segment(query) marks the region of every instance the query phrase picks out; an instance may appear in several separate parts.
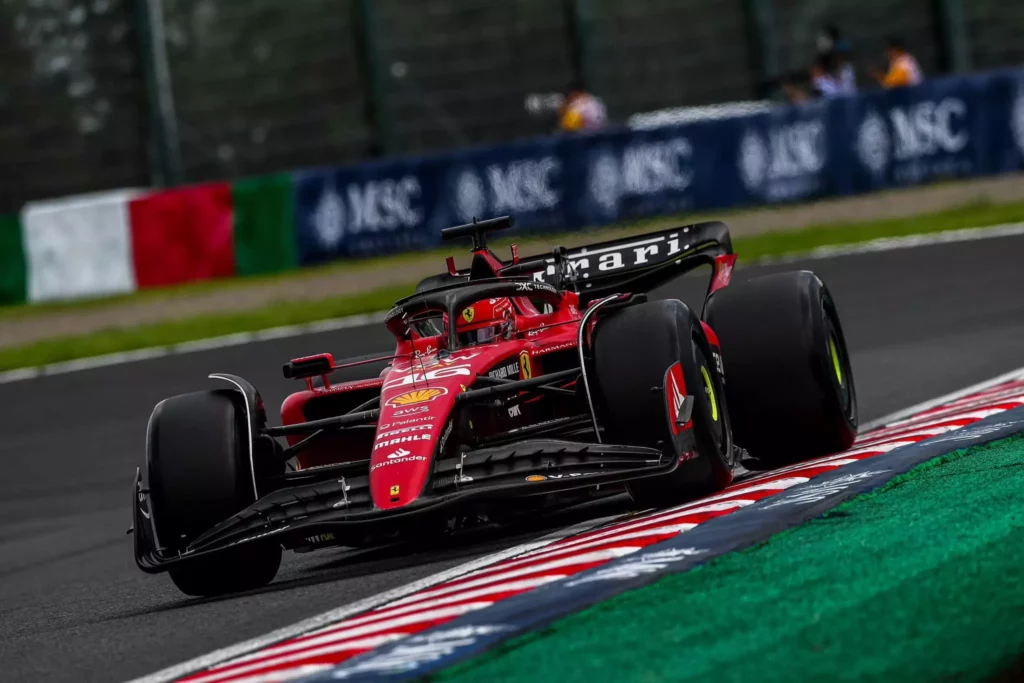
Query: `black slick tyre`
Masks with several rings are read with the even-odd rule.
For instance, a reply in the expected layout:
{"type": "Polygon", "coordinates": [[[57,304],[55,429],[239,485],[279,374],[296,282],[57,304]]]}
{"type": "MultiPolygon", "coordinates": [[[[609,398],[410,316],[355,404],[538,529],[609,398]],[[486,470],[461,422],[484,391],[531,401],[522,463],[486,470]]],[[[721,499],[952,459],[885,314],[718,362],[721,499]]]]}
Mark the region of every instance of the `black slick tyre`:
{"type": "MultiPolygon", "coordinates": [[[[147,440],[147,474],[154,525],[160,545],[172,551],[181,551],[200,534],[254,502],[253,474],[250,465],[247,427],[242,396],[232,389],[191,393],[166,399],[157,405],[150,419],[147,440]]],[[[280,544],[247,544],[172,566],[168,573],[180,590],[188,595],[207,596],[257,588],[270,582],[278,570],[282,553],[280,544]]]]}
{"type": "Polygon", "coordinates": [[[770,466],[786,464],[843,451],[852,445],[857,431],[857,407],[852,368],[835,304],[825,284],[811,271],[794,271],[763,276],[728,286],[712,295],[707,307],[707,321],[720,340],[725,369],[725,388],[736,443],[770,466]]]}
{"type": "Polygon", "coordinates": [[[687,394],[694,395],[693,422],[697,458],[681,462],[671,473],[630,481],[627,487],[636,504],[642,507],[663,507],[678,504],[725,487],[732,479],[732,439],[721,381],[711,362],[711,354],[699,320],[684,303],[673,299],[635,305],[613,313],[598,323],[593,343],[596,392],[600,421],[605,428],[607,442],[659,447],[667,454],[672,454],[671,434],[666,414],[664,390],[665,373],[676,361],[681,364],[687,394]]]}

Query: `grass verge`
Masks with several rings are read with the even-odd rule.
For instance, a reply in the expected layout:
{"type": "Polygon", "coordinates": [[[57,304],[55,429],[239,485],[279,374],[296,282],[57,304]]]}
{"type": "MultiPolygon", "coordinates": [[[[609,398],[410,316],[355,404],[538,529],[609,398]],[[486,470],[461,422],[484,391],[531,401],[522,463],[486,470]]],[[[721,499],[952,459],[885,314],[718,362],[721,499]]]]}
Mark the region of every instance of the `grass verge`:
{"type": "Polygon", "coordinates": [[[686,573],[667,576],[654,584],[621,595],[559,621],[544,630],[511,641],[489,653],[450,668],[434,678],[445,682],[558,680],[562,683],[606,681],[882,681],[979,681],[1005,670],[1024,649],[1024,632],[1018,626],[1024,610],[1024,568],[1018,560],[1024,550],[1024,437],[1019,436],[954,453],[922,465],[877,491],[855,499],[818,518],[745,551],[722,557],[686,573]]]}
{"type": "MultiPolygon", "coordinates": [[[[394,300],[411,292],[415,282],[406,282],[378,289],[308,301],[279,302],[249,310],[206,315],[130,328],[105,329],[88,334],[56,338],[0,349],[0,371],[155,346],[162,346],[216,336],[313,321],[386,309],[394,300]]],[[[765,257],[808,252],[816,247],[857,243],[879,238],[932,233],[961,228],[1024,222],[1024,203],[1000,204],[976,203],[945,211],[906,218],[857,223],[834,223],[734,239],[734,246],[742,262],[765,257]]],[[[157,306],[166,299],[215,290],[228,290],[307,277],[336,270],[359,272],[384,268],[401,272],[403,265],[433,258],[441,271],[444,258],[452,249],[446,249],[346,262],[270,276],[195,283],[165,290],[152,290],[111,299],[0,308],[0,321],[72,310],[84,310],[115,306],[126,300],[146,300],[157,306]]],[[[524,255],[549,249],[555,243],[577,244],[608,239],[681,224],[685,219],[670,216],[594,231],[517,239],[524,255]]],[[[496,248],[505,248],[512,240],[495,240],[496,248]]]]}

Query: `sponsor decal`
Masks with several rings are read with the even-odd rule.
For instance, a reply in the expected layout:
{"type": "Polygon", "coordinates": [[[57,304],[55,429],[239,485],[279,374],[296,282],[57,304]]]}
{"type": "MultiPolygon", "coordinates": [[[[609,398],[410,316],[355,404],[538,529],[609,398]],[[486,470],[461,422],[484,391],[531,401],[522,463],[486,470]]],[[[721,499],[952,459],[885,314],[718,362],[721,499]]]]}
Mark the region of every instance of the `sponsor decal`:
{"type": "Polygon", "coordinates": [[[568,473],[544,475],[530,475],[525,478],[528,482],[534,483],[549,480],[558,480],[586,476],[586,473],[571,472],[573,473],[568,473]]]}
{"type": "Polygon", "coordinates": [[[336,536],[330,532],[308,536],[303,538],[304,541],[309,544],[319,544],[334,541],[336,536]]]}
{"type": "MultiPolygon", "coordinates": [[[[386,430],[390,428],[395,427],[422,422],[433,421],[435,417],[428,415],[421,415],[416,417],[396,420],[389,423],[382,423],[378,424],[378,430],[386,430]]],[[[419,412],[423,412],[419,409],[413,409],[419,412]]],[[[424,406],[422,410],[427,410],[424,406]]],[[[401,411],[395,411],[396,414],[401,411]]]]}
{"type": "Polygon", "coordinates": [[[930,438],[930,443],[953,442],[962,441],[975,439],[979,436],[992,433],[996,433],[1009,426],[1007,423],[995,423],[988,425],[984,425],[973,427],[969,430],[959,430],[943,435],[930,438]]]}
{"type": "Polygon", "coordinates": [[[471,306],[462,311],[462,316],[463,320],[467,323],[472,323],[475,318],[475,308],[471,306]]]}
{"type": "Polygon", "coordinates": [[[444,379],[459,376],[470,376],[473,374],[470,365],[443,367],[423,372],[419,372],[413,371],[403,377],[396,379],[391,379],[383,384],[383,389],[387,389],[400,386],[411,385],[421,382],[428,382],[432,380],[444,379]]]}
{"type": "Polygon", "coordinates": [[[824,123],[820,118],[771,127],[765,136],[754,130],[748,130],[741,141],[738,162],[741,178],[749,191],[770,200],[787,200],[806,196],[820,189],[821,183],[818,175],[825,166],[827,158],[826,132],[824,123]]]}
{"type": "Polygon", "coordinates": [[[724,366],[721,354],[714,350],[712,350],[712,355],[715,365],[717,371],[722,384],[725,385],[725,379],[724,366]]]}
{"type": "Polygon", "coordinates": [[[387,456],[388,459],[395,459],[407,456],[411,454],[411,452],[405,449],[401,448],[396,451],[392,453],[387,456]]]}
{"type": "Polygon", "coordinates": [[[489,377],[499,379],[506,379],[512,376],[518,376],[520,371],[520,366],[518,360],[512,360],[504,365],[491,369],[487,374],[489,377]]]}
{"type": "Polygon", "coordinates": [[[884,118],[877,111],[870,111],[865,117],[860,126],[857,135],[856,148],[861,161],[873,174],[880,175],[885,169],[888,163],[890,151],[890,143],[887,128],[884,118]]]}
{"type": "Polygon", "coordinates": [[[765,506],[764,510],[787,505],[802,505],[817,502],[829,496],[840,492],[861,481],[872,478],[890,471],[886,469],[865,471],[861,473],[840,476],[825,482],[805,486],[803,490],[784,495],[780,499],[765,506]]]}
{"type": "MultiPolygon", "coordinates": [[[[690,243],[687,233],[689,226],[677,232],[673,232],[666,236],[643,237],[634,242],[602,248],[596,251],[585,248],[571,252],[566,256],[569,266],[576,274],[577,279],[585,279],[601,276],[621,270],[629,270],[637,268],[646,268],[685,255],[700,245],[690,243]]],[[[540,281],[555,276],[555,266],[549,258],[547,270],[533,274],[534,279],[540,281]]]]}
{"type": "Polygon", "coordinates": [[[396,464],[401,464],[413,462],[420,462],[428,460],[425,456],[408,455],[407,456],[391,459],[387,459],[370,467],[370,471],[372,472],[382,467],[388,466],[396,464]]]}
{"type": "Polygon", "coordinates": [[[673,564],[692,556],[703,555],[707,551],[689,547],[687,548],[674,548],[642,554],[637,558],[632,558],[618,565],[599,570],[588,576],[563,584],[568,588],[584,584],[605,581],[630,580],[644,575],[659,573],[673,564]]]}
{"type": "MultiPolygon", "coordinates": [[[[428,412],[429,408],[426,406],[421,406],[419,407],[407,408],[395,410],[392,414],[394,417],[398,417],[428,412]]],[[[429,420],[434,418],[428,416],[423,416],[416,418],[394,423],[395,424],[401,424],[405,422],[410,422],[420,420],[429,420]]]]}
{"type": "Polygon", "coordinates": [[[439,453],[443,453],[448,439],[453,429],[454,421],[450,419],[441,437],[438,449],[439,453]]]}
{"type": "Polygon", "coordinates": [[[931,175],[953,174],[970,172],[974,168],[970,159],[950,158],[964,150],[971,140],[967,124],[968,110],[966,102],[958,97],[947,97],[937,101],[924,101],[905,106],[895,106],[882,113],[872,110],[867,113],[858,128],[856,146],[858,156],[862,164],[875,176],[881,176],[892,163],[892,179],[901,183],[920,181],[931,175]]]}
{"type": "Polygon", "coordinates": [[[520,379],[529,379],[533,376],[531,362],[529,353],[526,351],[521,352],[519,357],[520,375],[520,379]]]}
{"type": "MultiPolygon", "coordinates": [[[[556,292],[556,289],[552,285],[539,281],[532,281],[530,282],[520,282],[516,283],[516,291],[519,292],[545,291],[550,292],[556,292]]],[[[553,273],[553,267],[551,269],[553,273]]]]}
{"type": "Polygon", "coordinates": [[[326,186],[311,217],[312,226],[320,244],[327,249],[336,249],[347,234],[355,236],[364,233],[390,232],[402,228],[411,228],[420,224],[423,219],[423,210],[419,203],[422,191],[418,178],[411,174],[400,178],[390,178],[350,183],[341,188],[341,192],[331,183],[326,186]]]}
{"type": "Polygon", "coordinates": [[[387,313],[384,322],[386,323],[395,318],[404,316],[406,311],[401,307],[395,307],[387,313]]]}
{"type": "Polygon", "coordinates": [[[391,498],[395,498],[399,497],[400,493],[400,485],[392,485],[389,490],[389,494],[391,498]]]}
{"type": "Polygon", "coordinates": [[[508,413],[510,418],[517,417],[521,417],[521,406],[517,404],[508,407],[508,413]]]}
{"type": "Polygon", "coordinates": [[[462,627],[450,628],[409,637],[394,647],[378,654],[372,654],[347,666],[344,665],[330,672],[332,679],[344,679],[358,674],[377,673],[384,674],[410,672],[455,653],[458,649],[474,645],[479,637],[513,631],[512,627],[505,625],[471,625],[462,627]]]}
{"type": "Polygon", "coordinates": [[[537,158],[522,158],[489,165],[479,171],[470,167],[464,167],[452,181],[455,212],[466,222],[483,215],[517,214],[549,210],[557,206],[560,200],[557,182],[561,172],[561,160],[551,155],[537,158]]]}
{"type": "MultiPolygon", "coordinates": [[[[408,406],[432,401],[438,397],[447,394],[448,390],[443,387],[434,387],[432,388],[415,390],[403,393],[388,400],[385,404],[391,407],[408,406]]],[[[404,414],[408,414],[408,412],[396,411],[394,415],[404,414]]],[[[421,409],[426,412],[426,406],[421,409]]]]}
{"type": "Polygon", "coordinates": [[[382,448],[403,443],[406,443],[418,441],[431,441],[433,438],[431,434],[412,434],[404,436],[391,438],[386,440],[377,442],[374,446],[374,450],[378,450],[382,448]]]}
{"type": "Polygon", "coordinates": [[[549,346],[539,349],[533,350],[533,355],[541,355],[564,350],[576,348],[576,342],[565,342],[549,346]]]}
{"type": "Polygon", "coordinates": [[[391,376],[396,377],[403,373],[413,370],[423,370],[436,367],[439,365],[449,366],[453,364],[468,361],[480,355],[481,351],[467,353],[447,356],[432,355],[432,356],[417,355],[415,360],[411,361],[396,363],[392,366],[391,376]]]}
{"type": "Polygon", "coordinates": [[[1016,96],[1012,105],[1010,117],[1011,128],[1015,142],[1022,153],[1024,153],[1024,89],[1019,83],[1016,96]]]}
{"type": "Polygon", "coordinates": [[[392,436],[399,434],[428,430],[432,429],[432,425],[427,424],[425,425],[415,425],[383,432],[378,432],[377,438],[392,436]]]}
{"type": "Polygon", "coordinates": [[[599,152],[590,160],[586,181],[590,198],[602,213],[610,217],[618,214],[621,199],[634,198],[642,202],[645,198],[668,192],[673,197],[672,208],[685,209],[690,199],[684,194],[691,185],[694,177],[692,162],[693,148],[688,138],[676,137],[668,140],[652,142],[639,142],[628,145],[620,155],[608,149],[599,152]]]}

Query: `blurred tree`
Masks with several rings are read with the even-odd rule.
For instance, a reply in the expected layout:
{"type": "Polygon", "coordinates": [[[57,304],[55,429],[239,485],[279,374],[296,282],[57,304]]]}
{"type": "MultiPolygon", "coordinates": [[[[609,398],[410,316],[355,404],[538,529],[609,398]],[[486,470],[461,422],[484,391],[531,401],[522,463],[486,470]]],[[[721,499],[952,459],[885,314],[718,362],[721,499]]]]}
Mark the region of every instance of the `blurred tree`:
{"type": "Polygon", "coordinates": [[[27,200],[121,186],[146,185],[149,174],[144,133],[145,119],[143,90],[135,54],[136,45],[129,0],[3,0],[0,4],[0,173],[0,211],[11,211],[27,200]]]}
{"type": "Polygon", "coordinates": [[[368,156],[373,142],[366,115],[366,89],[360,73],[351,0],[249,0],[229,3],[212,0],[164,0],[167,47],[178,116],[185,176],[191,181],[256,174],[293,167],[358,160],[368,156]]]}

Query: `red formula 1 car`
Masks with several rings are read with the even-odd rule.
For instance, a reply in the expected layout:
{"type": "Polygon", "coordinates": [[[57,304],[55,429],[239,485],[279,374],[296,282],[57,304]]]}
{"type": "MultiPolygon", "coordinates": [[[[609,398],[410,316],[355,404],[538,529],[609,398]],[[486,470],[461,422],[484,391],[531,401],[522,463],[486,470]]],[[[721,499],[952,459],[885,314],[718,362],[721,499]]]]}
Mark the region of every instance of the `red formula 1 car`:
{"type": "Polygon", "coordinates": [[[156,406],[149,423],[145,477],[137,473],[133,500],[136,561],[145,572],[169,571],[177,587],[190,595],[210,595],[257,587],[273,580],[284,549],[371,545],[451,530],[467,520],[520,514],[626,488],[639,508],[675,505],[729,484],[743,449],[767,467],[840,451],[852,445],[857,419],[853,377],[836,309],[824,283],[808,270],[775,274],[728,286],[735,259],[726,225],[713,221],[521,260],[500,261],[484,242],[487,232],[512,225],[507,217],[442,230],[444,239],[473,238],[471,267],[459,272],[449,256],[447,273],[429,278],[388,313],[384,323],[397,340],[393,355],[337,362],[327,353],[295,359],[284,366],[284,374],[306,385],[283,402],[281,426],[268,426],[263,403],[255,388],[240,377],[212,374],[230,387],[168,398],[156,406]],[[676,300],[648,300],[645,292],[705,263],[713,271],[701,313],[676,300]]]}

